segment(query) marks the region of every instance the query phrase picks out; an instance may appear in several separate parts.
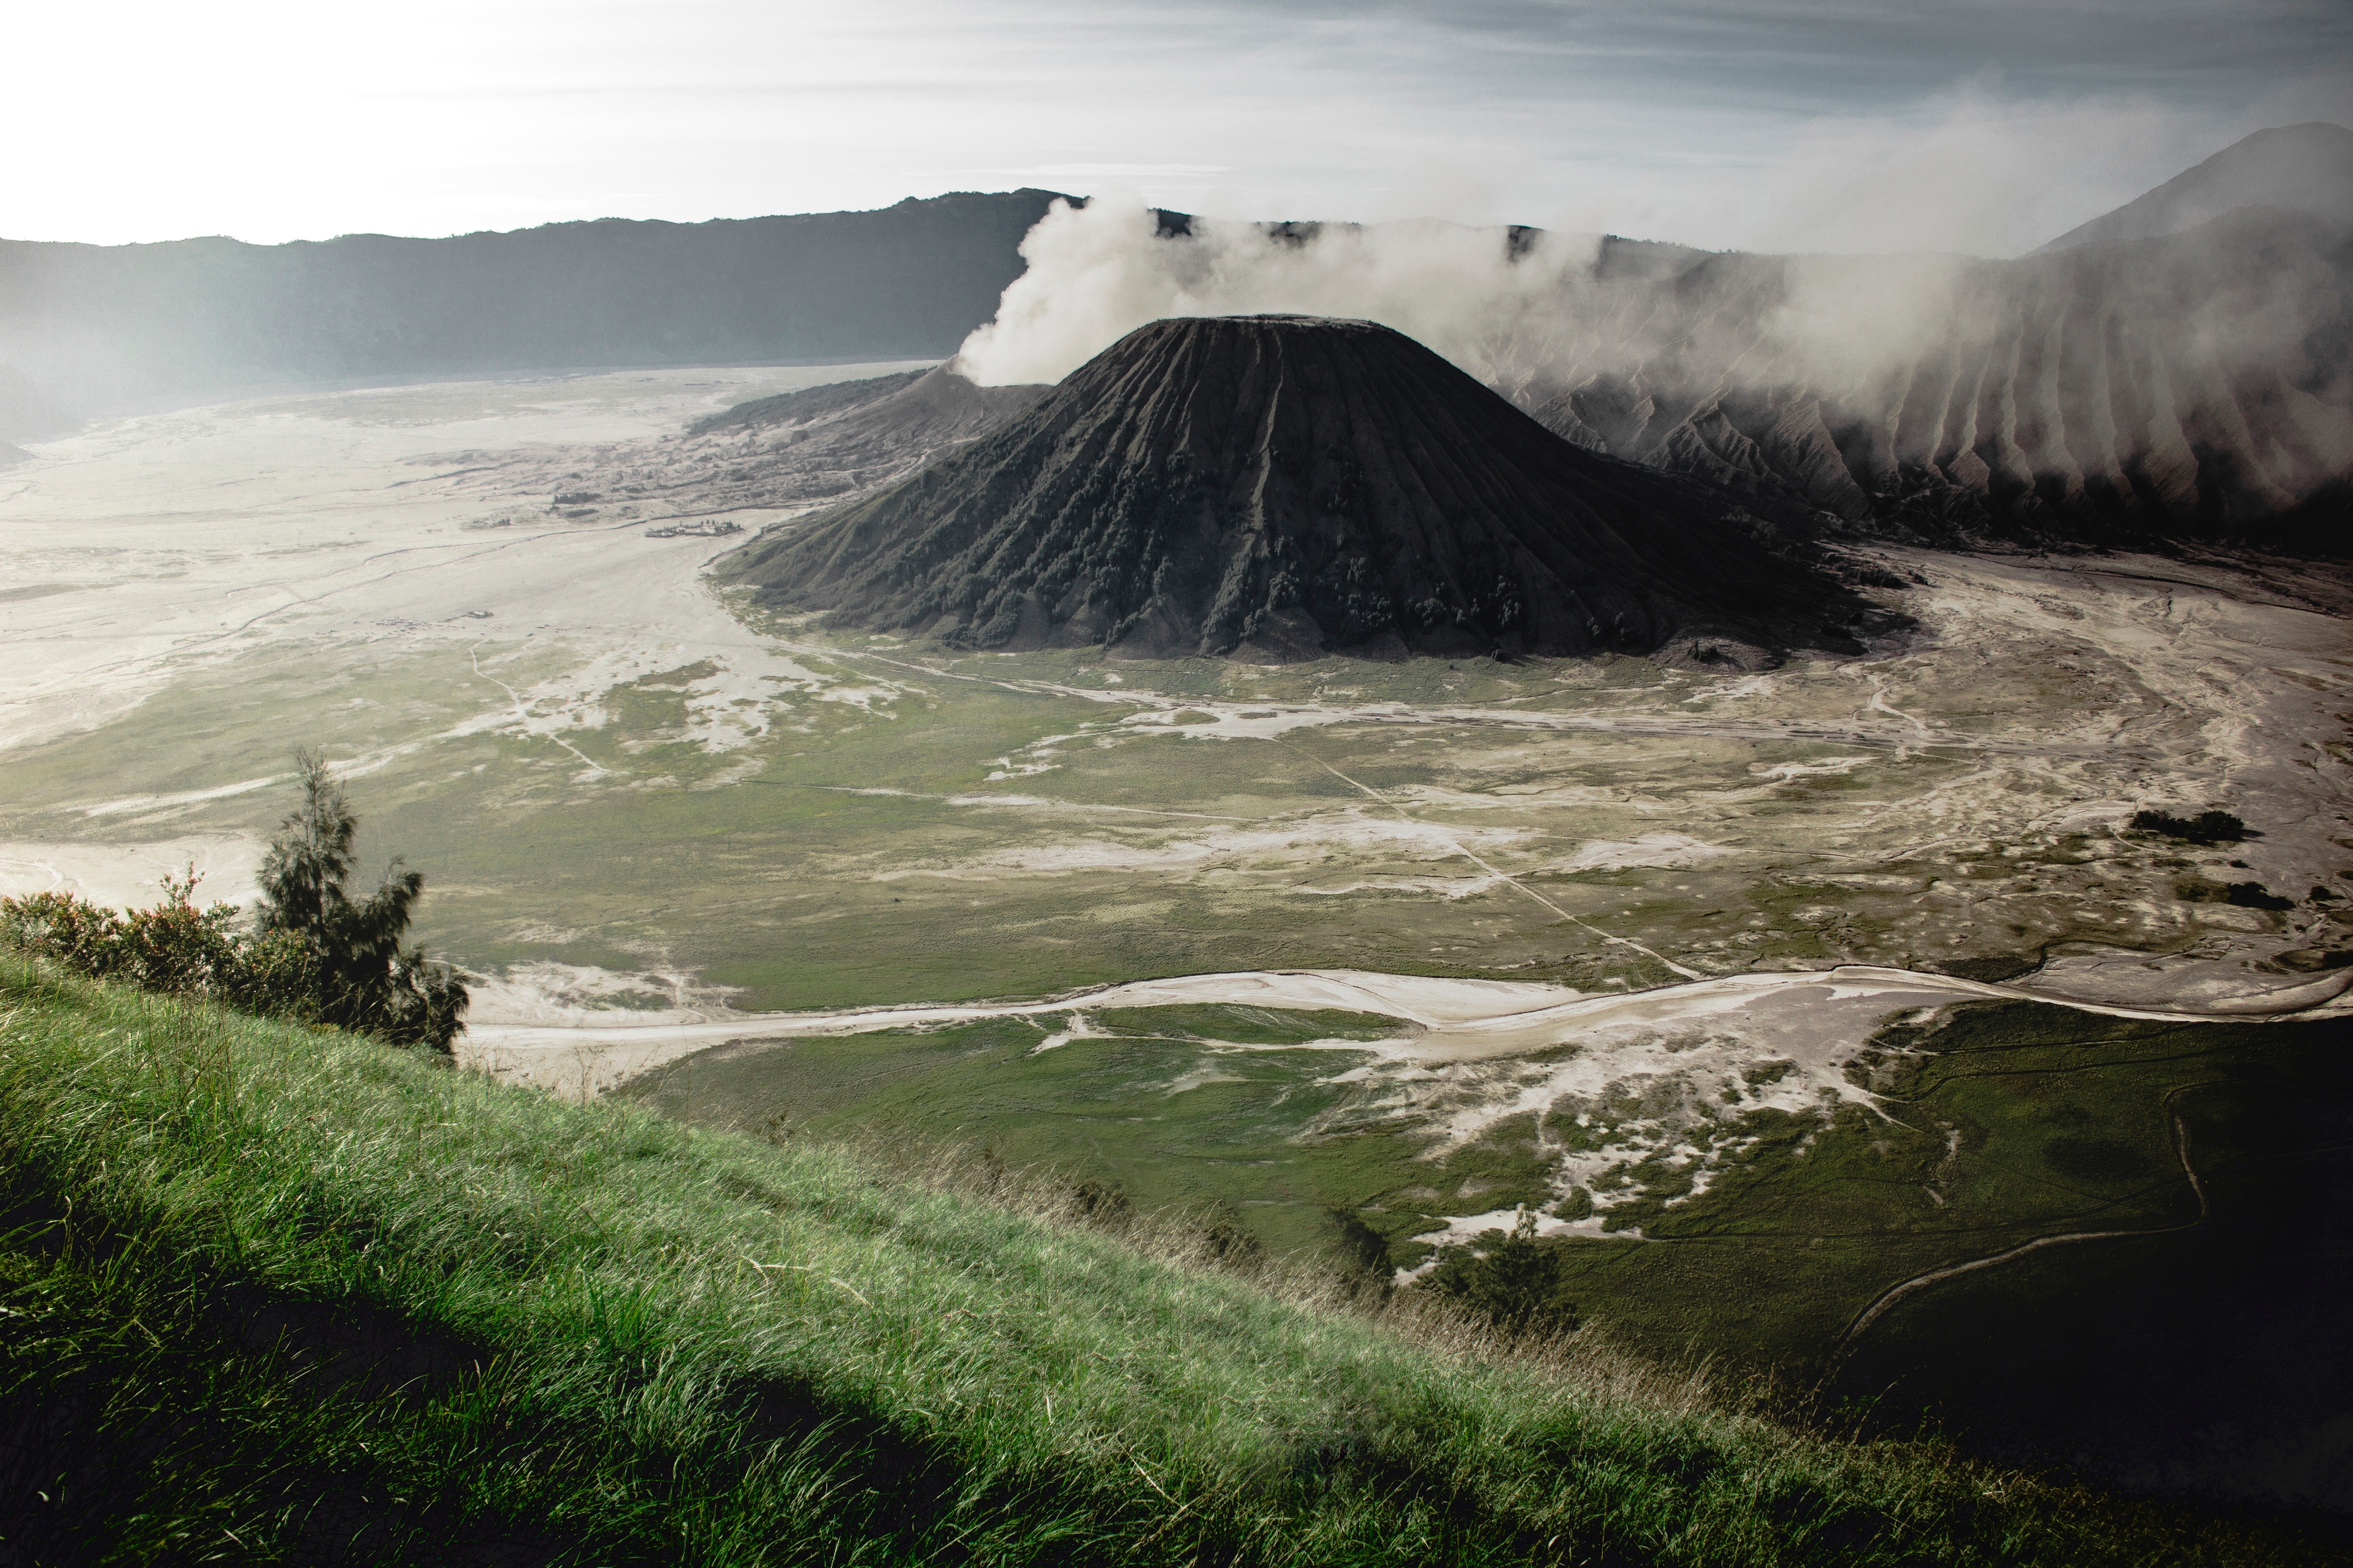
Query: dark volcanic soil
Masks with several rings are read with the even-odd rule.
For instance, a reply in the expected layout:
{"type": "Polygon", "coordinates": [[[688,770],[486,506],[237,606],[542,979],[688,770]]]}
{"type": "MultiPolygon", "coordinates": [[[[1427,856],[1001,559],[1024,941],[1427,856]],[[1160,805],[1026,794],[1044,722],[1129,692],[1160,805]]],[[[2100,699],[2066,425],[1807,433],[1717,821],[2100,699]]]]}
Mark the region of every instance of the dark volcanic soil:
{"type": "Polygon", "coordinates": [[[1720,491],[1576,448],[1414,341],[1371,323],[1285,317],[1166,320],[1137,331],[1088,363],[1022,418],[893,488],[810,521],[771,531],[722,565],[723,574],[758,585],[764,604],[832,612],[844,623],[933,634],[954,645],[993,648],[1100,644],[1150,658],[1191,653],[1285,659],[1328,652],[1651,652],[1673,642],[1701,658],[1750,662],[1793,645],[1849,649],[1869,606],[1826,576],[1758,544],[1720,491]]]}

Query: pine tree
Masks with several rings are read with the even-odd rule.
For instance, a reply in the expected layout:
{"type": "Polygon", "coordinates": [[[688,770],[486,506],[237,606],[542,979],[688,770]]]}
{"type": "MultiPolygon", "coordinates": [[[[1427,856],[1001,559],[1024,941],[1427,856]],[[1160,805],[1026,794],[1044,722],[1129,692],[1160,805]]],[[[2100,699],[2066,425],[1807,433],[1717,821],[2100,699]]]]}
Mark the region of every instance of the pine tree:
{"type": "Polygon", "coordinates": [[[447,966],[428,962],[421,947],[401,945],[425,880],[396,858],[373,894],[356,902],[346,892],[358,820],[322,754],[305,749],[296,753],[305,796],[301,805],[284,820],[263,861],[259,877],[263,897],[256,917],[261,932],[289,931],[304,940],[317,965],[321,1021],[376,1035],[390,1041],[450,1051],[470,999],[465,986],[447,966]]]}

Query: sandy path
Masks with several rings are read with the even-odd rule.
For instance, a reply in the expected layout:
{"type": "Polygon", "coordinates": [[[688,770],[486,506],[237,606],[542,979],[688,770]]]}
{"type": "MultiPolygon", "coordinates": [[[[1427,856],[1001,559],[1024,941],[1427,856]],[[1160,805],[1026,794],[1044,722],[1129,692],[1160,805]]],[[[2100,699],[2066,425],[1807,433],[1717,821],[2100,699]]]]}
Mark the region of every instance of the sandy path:
{"type": "MultiPolygon", "coordinates": [[[[1631,939],[1615,935],[1592,925],[1469,848],[1458,836],[1448,835],[1446,840],[1459,856],[1471,861],[1492,878],[1504,882],[1556,916],[1609,944],[1624,947],[1641,953],[1687,980],[1700,981],[1704,975],[1631,939]]],[[[1418,824],[1419,820],[1389,796],[1322,760],[1299,752],[1325,771],[1361,792],[1404,821],[1418,824]]]]}
{"type": "Polygon", "coordinates": [[[2194,1011],[2074,1000],[2013,986],[1892,968],[1845,964],[1827,971],[1747,973],[1635,993],[1588,995],[1550,984],[1420,977],[1343,970],[1240,972],[1137,982],[1023,1002],[893,1006],[776,1015],[735,1014],[632,1025],[627,1014],[578,1012],[560,1022],[501,1022],[494,1005],[459,1043],[463,1063],[503,1078],[581,1096],[595,1093],[712,1045],[944,1026],[1083,1010],[1220,1004],[1304,1010],[1343,1010],[1397,1018],[1407,1038],[1357,1047],[1425,1062],[1465,1061],[1541,1049],[1593,1031],[1714,1022],[1731,1029],[1771,1024],[1788,1029],[1810,1016],[1858,1043],[1878,1018],[1905,1008],[1968,1000],[2036,1001],[2101,1016],[2158,1021],[2244,1021],[2345,1016],[2336,1005],[2353,979],[2349,970],[2194,1011]],[[1841,1005],[1860,1001],[1872,1004],[1862,1019],[1841,1005]]]}

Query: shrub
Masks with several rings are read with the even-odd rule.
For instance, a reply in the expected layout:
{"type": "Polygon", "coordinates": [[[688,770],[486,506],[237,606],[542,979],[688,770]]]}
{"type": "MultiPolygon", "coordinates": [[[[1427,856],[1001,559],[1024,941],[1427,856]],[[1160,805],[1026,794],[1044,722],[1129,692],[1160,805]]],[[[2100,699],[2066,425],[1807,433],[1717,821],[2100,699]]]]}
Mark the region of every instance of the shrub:
{"type": "Polygon", "coordinates": [[[245,1011],[305,1023],[320,1023],[318,967],[307,946],[299,938],[285,932],[248,932],[240,944],[241,967],[237,974],[237,988],[226,999],[229,1005],[245,1011]]]}
{"type": "Polygon", "coordinates": [[[2130,831],[2148,832],[2181,841],[2208,846],[2242,840],[2247,836],[2244,822],[2235,815],[2219,810],[2206,810],[2189,819],[2159,810],[2146,809],[2136,812],[2128,825],[2130,831]]]}
{"type": "Polygon", "coordinates": [[[1355,1208],[1335,1205],[1325,1210],[1337,1233],[1335,1254],[1345,1277],[1356,1287],[1377,1289],[1385,1293],[1389,1289],[1394,1273],[1387,1237],[1366,1221],[1355,1208]]]}
{"type": "Polygon", "coordinates": [[[0,898],[0,938],[19,949],[47,957],[86,974],[104,975],[111,973],[115,956],[114,940],[121,923],[112,910],[90,904],[69,892],[47,891],[26,896],[0,898]]]}
{"type": "Polygon", "coordinates": [[[2244,881],[2222,884],[2200,877],[2190,877],[2177,882],[2175,895],[2185,901],[2228,904],[2232,906],[2275,912],[2290,910],[2295,907],[2293,900],[2271,893],[2261,882],[2244,881]]]}
{"type": "Polygon", "coordinates": [[[1073,1184],[1070,1194],[1069,1208],[1072,1217],[1086,1224],[1114,1232],[1124,1231],[1134,1221],[1135,1213],[1132,1200],[1121,1186],[1089,1178],[1073,1184]]]}
{"type": "Polygon", "coordinates": [[[224,901],[198,910],[192,896],[201,879],[192,867],[185,874],[163,879],[164,900],[153,908],[114,911],[65,892],[46,892],[17,898],[0,898],[0,942],[44,957],[87,975],[121,980],[152,992],[217,1001],[241,1010],[307,1022],[318,1017],[316,968],[301,944],[282,936],[243,930],[237,907],[224,901]]]}
{"type": "Polygon", "coordinates": [[[163,879],[164,900],[153,908],[115,912],[61,891],[0,899],[0,941],[91,976],[121,979],[149,991],[217,1001],[244,1011],[367,1033],[391,1043],[450,1051],[470,999],[455,971],[428,960],[420,947],[400,945],[424,879],[395,860],[374,895],[356,903],[343,891],[357,819],[319,756],[301,752],[305,804],[287,819],[263,863],[264,900],[250,928],[227,901],[198,910],[192,896],[201,878],[193,870],[163,879]]]}
{"type": "Polygon", "coordinates": [[[184,876],[163,878],[164,901],[151,909],[125,910],[111,930],[112,961],[108,972],[148,990],[190,996],[224,995],[237,989],[241,959],[235,930],[239,912],[225,901],[200,911],[192,898],[200,878],[191,866],[184,876]]]}
{"type": "Polygon", "coordinates": [[[1494,1229],[1482,1233],[1472,1247],[1458,1252],[1431,1271],[1423,1287],[1459,1304],[1507,1334],[1555,1335],[1573,1331],[1578,1325],[1576,1307],[1566,1299],[1567,1255],[1564,1247],[1546,1245],[1537,1238],[1535,1214],[1522,1206],[1510,1234],[1494,1229]]]}
{"type": "Polygon", "coordinates": [[[1206,1215],[1198,1231],[1199,1256],[1209,1266],[1247,1276],[1258,1273],[1268,1262],[1264,1243],[1229,1205],[1220,1205],[1206,1215]]]}

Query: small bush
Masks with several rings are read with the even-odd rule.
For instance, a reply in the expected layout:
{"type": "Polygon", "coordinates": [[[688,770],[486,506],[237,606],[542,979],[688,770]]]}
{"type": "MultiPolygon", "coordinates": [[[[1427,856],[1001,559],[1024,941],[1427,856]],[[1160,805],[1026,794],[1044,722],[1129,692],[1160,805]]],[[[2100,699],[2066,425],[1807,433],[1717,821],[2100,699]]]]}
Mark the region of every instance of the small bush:
{"type": "Polygon", "coordinates": [[[121,923],[112,910],[95,906],[69,893],[48,891],[26,896],[0,898],[0,939],[19,949],[56,960],[82,973],[100,977],[112,973],[115,958],[114,940],[121,923]]]}
{"type": "Polygon", "coordinates": [[[85,975],[122,981],[150,991],[194,999],[210,999],[243,1011],[308,1022],[319,1016],[316,967],[301,943],[279,934],[246,931],[237,907],[223,901],[200,910],[192,898],[201,878],[191,868],[185,875],[163,879],[164,900],[153,908],[114,911],[64,892],[45,892],[19,898],[0,898],[0,942],[52,960],[85,975]]]}
{"type": "Polygon", "coordinates": [[[1537,1239],[1535,1214],[1523,1206],[1509,1235],[1496,1229],[1482,1233],[1471,1248],[1461,1250],[1433,1269],[1421,1288],[1449,1299],[1508,1335],[1558,1335],[1575,1331],[1578,1325],[1577,1308],[1566,1299],[1567,1255],[1563,1247],[1547,1245],[1537,1239]]]}
{"type": "Polygon", "coordinates": [[[1387,1302],[1395,1294],[1395,1272],[1388,1239],[1351,1207],[1332,1206],[1325,1209],[1337,1235],[1331,1257],[1337,1267],[1342,1299],[1356,1303],[1387,1302]]]}
{"type": "Polygon", "coordinates": [[[200,878],[191,865],[185,876],[163,878],[164,901],[151,909],[126,910],[114,923],[110,941],[114,952],[111,973],[145,989],[183,995],[222,995],[238,989],[239,953],[234,927],[238,915],[234,906],[219,901],[205,911],[195,908],[192,897],[200,878]]]}
{"type": "Polygon", "coordinates": [[[2207,846],[2244,840],[2247,831],[2243,821],[2235,815],[2219,810],[2207,810],[2187,819],[2160,810],[2146,809],[2135,813],[2128,825],[2131,831],[2150,833],[2185,842],[2207,846]]]}
{"type": "Polygon", "coordinates": [[[1199,1255],[1208,1265],[1249,1277],[1263,1268],[1268,1258],[1262,1239],[1244,1224],[1240,1216],[1229,1206],[1220,1205],[1206,1216],[1198,1230],[1199,1255]]]}
{"type": "Polygon", "coordinates": [[[1071,1187],[1069,1197],[1069,1210],[1071,1217],[1081,1222],[1115,1233],[1125,1230],[1134,1220],[1135,1213],[1132,1200],[1121,1186],[1090,1178],[1079,1182],[1071,1187]]]}
{"type": "Polygon", "coordinates": [[[1984,955],[1979,957],[1946,960],[1932,965],[1938,972],[1957,977],[1986,984],[2001,984],[2032,973],[2042,965],[2044,954],[2039,950],[2035,952],[1984,955]]]}
{"type": "Polygon", "coordinates": [[[193,900],[199,875],[165,876],[161,904],[118,913],[60,891],[0,899],[0,941],[93,977],[122,980],[148,991],[218,1002],[241,1011],[347,1028],[395,1043],[449,1052],[470,1001],[454,971],[428,960],[420,947],[400,945],[424,879],[395,860],[374,895],[356,902],[343,889],[357,819],[317,754],[301,752],[305,804],[286,820],[263,865],[264,899],[249,928],[235,905],[220,901],[200,910],[193,900]]]}
{"type": "Polygon", "coordinates": [[[2175,889],[2176,896],[2186,901],[2226,904],[2237,907],[2271,911],[2284,911],[2294,909],[2294,900],[2273,894],[2262,884],[2253,880],[2223,884],[2195,876],[2178,881],[2175,889]]]}

